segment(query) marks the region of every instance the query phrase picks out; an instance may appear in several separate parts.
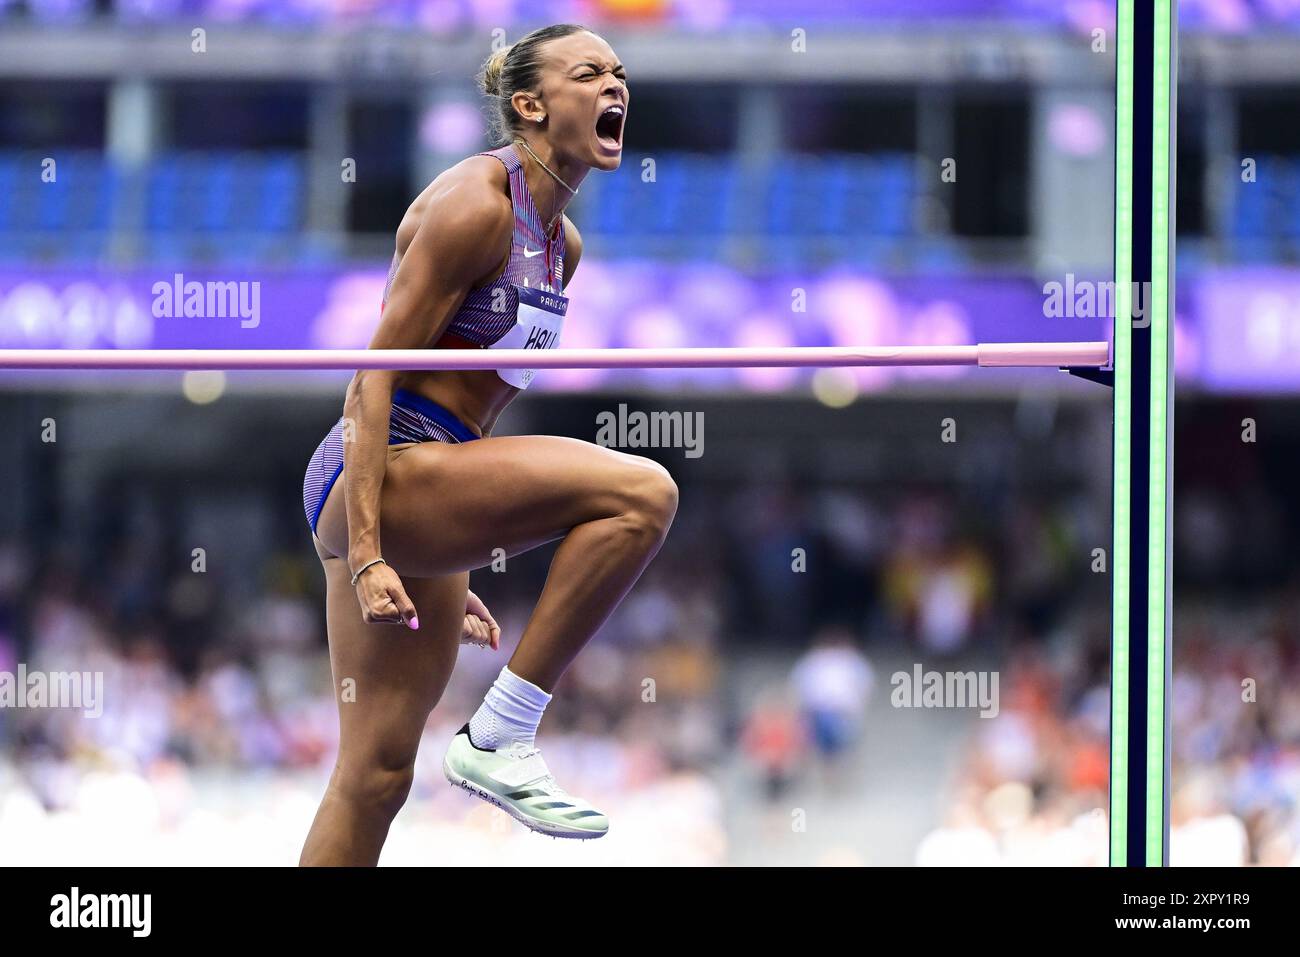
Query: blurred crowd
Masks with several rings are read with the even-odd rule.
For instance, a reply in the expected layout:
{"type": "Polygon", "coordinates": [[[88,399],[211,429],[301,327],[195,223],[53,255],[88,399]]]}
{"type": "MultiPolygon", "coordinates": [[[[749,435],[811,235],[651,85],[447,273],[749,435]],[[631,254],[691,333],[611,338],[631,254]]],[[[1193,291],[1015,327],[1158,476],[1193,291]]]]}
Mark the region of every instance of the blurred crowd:
{"type": "MultiPolygon", "coordinates": [[[[339,733],[323,621],[323,577],[304,533],[302,550],[271,555],[252,593],[217,572],[198,573],[153,548],[113,547],[108,565],[73,558],[72,549],[38,555],[14,541],[0,542],[0,672],[97,672],[103,675],[102,715],[92,717],[76,709],[0,708],[0,862],[43,862],[64,847],[72,861],[112,862],[116,840],[101,831],[79,843],[91,821],[109,820],[117,837],[135,828],[131,859],[173,860],[181,846],[193,849],[192,863],[292,863],[331,768],[339,733]]],[[[594,857],[608,863],[715,863],[723,858],[725,841],[717,789],[700,771],[716,758],[721,724],[716,714],[718,612],[709,599],[715,582],[678,561],[657,565],[566,676],[541,729],[548,761],[569,787],[587,793],[621,818],[621,830],[594,857]]],[[[508,820],[445,784],[440,771],[441,751],[475,708],[523,629],[546,569],[545,555],[511,559],[504,572],[478,571],[473,584],[504,627],[500,652],[463,647],[454,678],[428,724],[413,794],[386,861],[471,863],[488,855],[527,862],[543,843],[521,843],[508,820]]]]}
{"type": "MultiPolygon", "coordinates": [[[[959,742],[927,798],[935,807],[914,845],[918,863],[1105,863],[1109,707],[1105,575],[1079,575],[1078,558],[1105,528],[1084,495],[979,502],[909,490],[890,498],[840,488],[755,485],[726,493],[702,486],[686,496],[668,547],[563,681],[541,730],[549,761],[570,786],[607,805],[623,827],[600,853],[606,863],[715,863],[730,860],[733,842],[744,841],[744,807],[782,808],[811,787],[844,794],[846,815],[878,781],[861,755],[919,715],[891,709],[888,669],[904,659],[950,668],[993,668],[1001,675],[998,715],[959,726],[959,742]]],[[[0,861],[47,859],[53,847],[81,862],[93,848],[107,862],[126,835],[152,860],[291,863],[333,761],[337,730],[322,616],[323,579],[304,537],[303,548],[271,550],[252,584],[164,559],[166,550],[111,540],[92,561],[70,547],[35,552],[14,539],[0,543],[0,670],[103,672],[103,715],[92,719],[72,710],[0,709],[0,861]]],[[[1175,863],[1297,863],[1300,856],[1300,657],[1294,637],[1300,590],[1281,597],[1176,603],[1173,805],[1175,863]]],[[[502,817],[442,784],[441,748],[474,708],[522,629],[546,574],[546,553],[511,559],[504,572],[477,571],[471,583],[500,619],[507,637],[499,654],[466,647],[447,693],[430,720],[412,800],[399,820],[388,862],[531,861],[537,853],[502,817]]]]}
{"type": "MultiPolygon", "coordinates": [[[[1300,593],[1293,591],[1268,603],[1175,604],[1174,674],[1172,692],[1171,862],[1175,865],[1300,865],[1300,649],[1294,637],[1300,614],[1300,593]]],[[[1003,705],[998,720],[981,724],[965,753],[944,823],[926,837],[917,854],[921,864],[1102,864],[1107,860],[1104,809],[1107,805],[1109,697],[1105,654],[1079,654],[1079,645],[1061,641],[1050,648],[1021,648],[1003,669],[1003,705]]]]}

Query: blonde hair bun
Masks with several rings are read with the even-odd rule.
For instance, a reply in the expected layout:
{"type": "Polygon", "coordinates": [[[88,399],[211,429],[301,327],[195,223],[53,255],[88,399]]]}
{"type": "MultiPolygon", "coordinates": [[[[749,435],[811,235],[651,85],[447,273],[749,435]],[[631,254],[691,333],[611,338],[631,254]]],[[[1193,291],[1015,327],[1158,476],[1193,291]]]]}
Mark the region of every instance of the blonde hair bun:
{"type": "Polygon", "coordinates": [[[479,77],[479,84],[484,94],[495,99],[488,112],[492,138],[501,144],[509,143],[518,135],[522,126],[522,119],[511,102],[516,93],[525,92],[536,95],[541,82],[543,63],[543,46],[552,40],[586,31],[585,27],[573,24],[556,24],[533,31],[520,38],[513,44],[493,51],[484,62],[479,77]]]}
{"type": "Polygon", "coordinates": [[[501,96],[501,78],[504,65],[510,51],[511,46],[503,46],[492,53],[483,64],[479,79],[481,89],[486,95],[495,96],[501,96]]]}

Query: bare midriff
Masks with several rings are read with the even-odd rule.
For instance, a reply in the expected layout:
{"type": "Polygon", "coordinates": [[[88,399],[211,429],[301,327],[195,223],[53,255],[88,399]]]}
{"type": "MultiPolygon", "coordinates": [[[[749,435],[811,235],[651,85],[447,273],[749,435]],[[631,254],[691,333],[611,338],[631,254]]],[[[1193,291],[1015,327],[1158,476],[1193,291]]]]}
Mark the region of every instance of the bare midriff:
{"type": "MultiPolygon", "coordinates": [[[[498,417],[520,391],[506,383],[493,370],[442,370],[403,373],[397,383],[399,387],[427,398],[446,409],[480,437],[490,435],[498,417]]],[[[444,332],[431,348],[477,349],[482,347],[454,333],[444,332]]]]}

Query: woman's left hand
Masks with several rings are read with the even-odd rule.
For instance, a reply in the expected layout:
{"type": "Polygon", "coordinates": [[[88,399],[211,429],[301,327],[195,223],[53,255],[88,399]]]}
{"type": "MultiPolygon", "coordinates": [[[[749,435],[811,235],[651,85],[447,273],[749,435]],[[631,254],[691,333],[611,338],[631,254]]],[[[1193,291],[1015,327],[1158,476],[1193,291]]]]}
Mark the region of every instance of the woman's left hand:
{"type": "Polygon", "coordinates": [[[461,640],[462,644],[472,644],[481,647],[490,647],[493,651],[499,648],[501,629],[481,599],[471,591],[467,591],[466,611],[461,640]]]}

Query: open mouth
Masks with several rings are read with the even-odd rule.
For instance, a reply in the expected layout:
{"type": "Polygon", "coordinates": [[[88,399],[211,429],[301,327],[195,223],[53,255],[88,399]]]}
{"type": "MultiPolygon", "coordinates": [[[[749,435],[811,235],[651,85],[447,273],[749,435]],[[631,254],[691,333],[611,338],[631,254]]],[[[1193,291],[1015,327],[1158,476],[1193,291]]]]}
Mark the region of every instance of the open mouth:
{"type": "Polygon", "coordinates": [[[625,112],[623,107],[618,105],[611,105],[604,110],[598,118],[595,128],[596,136],[601,145],[610,150],[620,150],[625,112]]]}

